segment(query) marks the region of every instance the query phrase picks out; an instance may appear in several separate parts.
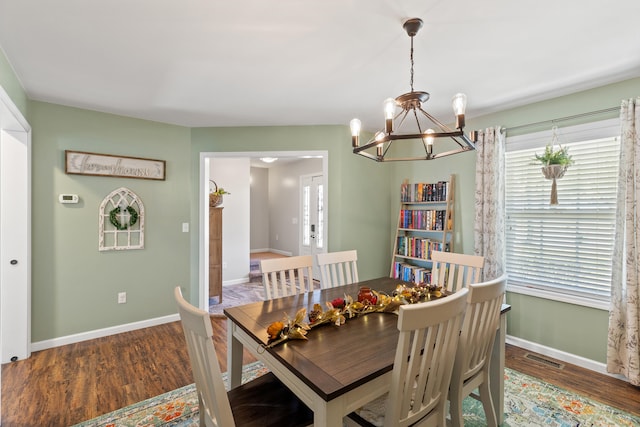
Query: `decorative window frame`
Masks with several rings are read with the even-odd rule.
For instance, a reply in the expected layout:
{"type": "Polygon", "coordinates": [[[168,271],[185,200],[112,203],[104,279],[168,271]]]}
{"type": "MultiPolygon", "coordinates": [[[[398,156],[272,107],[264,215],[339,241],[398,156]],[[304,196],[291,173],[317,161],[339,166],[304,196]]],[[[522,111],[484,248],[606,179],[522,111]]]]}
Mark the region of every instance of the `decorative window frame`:
{"type": "Polygon", "coordinates": [[[132,191],[124,186],[115,190],[105,197],[100,205],[99,214],[99,251],[144,249],[144,230],[145,214],[144,205],[139,197],[132,191]],[[120,220],[117,218],[113,218],[122,228],[116,227],[112,220],[112,215],[120,215],[120,220]],[[120,207],[120,212],[114,212],[120,207]]]}

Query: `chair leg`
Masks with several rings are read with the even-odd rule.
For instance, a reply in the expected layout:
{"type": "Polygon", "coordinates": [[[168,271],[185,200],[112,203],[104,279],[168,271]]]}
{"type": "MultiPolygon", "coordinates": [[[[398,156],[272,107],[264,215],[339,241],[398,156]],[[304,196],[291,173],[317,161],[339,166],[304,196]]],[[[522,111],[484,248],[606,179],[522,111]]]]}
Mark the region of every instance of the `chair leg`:
{"type": "Polygon", "coordinates": [[[451,426],[456,427],[460,427],[464,426],[462,408],[462,401],[464,396],[462,394],[462,387],[451,387],[449,393],[449,400],[450,406],[449,410],[451,421],[451,426]]]}
{"type": "Polygon", "coordinates": [[[485,414],[487,421],[487,427],[497,427],[497,421],[496,414],[493,403],[490,391],[489,382],[487,378],[479,387],[479,392],[480,398],[485,414]]]}
{"type": "Polygon", "coordinates": [[[205,411],[204,405],[200,395],[200,393],[198,393],[199,414],[199,426],[202,427],[207,427],[205,411]]]}

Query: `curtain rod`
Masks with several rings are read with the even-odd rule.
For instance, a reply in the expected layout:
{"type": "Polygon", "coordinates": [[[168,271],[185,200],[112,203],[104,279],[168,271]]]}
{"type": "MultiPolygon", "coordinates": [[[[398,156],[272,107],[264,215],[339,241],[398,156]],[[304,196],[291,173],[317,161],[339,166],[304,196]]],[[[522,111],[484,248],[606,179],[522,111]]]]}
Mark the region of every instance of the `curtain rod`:
{"type": "Polygon", "coordinates": [[[551,123],[552,124],[557,122],[571,120],[583,117],[617,111],[621,108],[619,107],[612,107],[608,108],[584,113],[569,116],[547,120],[515,126],[506,128],[505,131],[511,131],[523,128],[535,126],[545,124],[551,123]]]}

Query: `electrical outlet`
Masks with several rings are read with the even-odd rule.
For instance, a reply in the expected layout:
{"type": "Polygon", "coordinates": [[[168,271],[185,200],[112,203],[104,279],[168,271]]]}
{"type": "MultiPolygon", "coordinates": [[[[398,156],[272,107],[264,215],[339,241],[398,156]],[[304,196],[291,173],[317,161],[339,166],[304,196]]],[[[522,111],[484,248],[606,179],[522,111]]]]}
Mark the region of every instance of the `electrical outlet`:
{"type": "Polygon", "coordinates": [[[126,292],[119,292],[118,295],[118,304],[122,304],[126,303],[126,301],[127,297],[126,292]]]}

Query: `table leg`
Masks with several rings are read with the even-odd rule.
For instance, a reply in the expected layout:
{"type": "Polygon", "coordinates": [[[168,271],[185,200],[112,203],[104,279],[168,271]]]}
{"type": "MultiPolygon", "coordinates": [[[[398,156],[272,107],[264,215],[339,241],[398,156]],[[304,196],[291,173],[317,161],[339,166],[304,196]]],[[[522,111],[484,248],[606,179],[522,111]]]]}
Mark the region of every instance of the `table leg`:
{"type": "Polygon", "coordinates": [[[505,356],[506,331],[507,327],[506,313],[502,313],[500,317],[499,327],[496,333],[489,370],[490,380],[490,391],[492,396],[492,400],[495,408],[498,425],[502,424],[504,420],[504,378],[505,356]]]}
{"type": "Polygon", "coordinates": [[[234,334],[235,324],[227,318],[227,370],[229,377],[230,388],[234,388],[241,385],[242,376],[243,354],[243,346],[241,342],[237,340],[234,334]]]}

